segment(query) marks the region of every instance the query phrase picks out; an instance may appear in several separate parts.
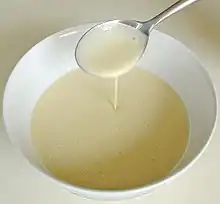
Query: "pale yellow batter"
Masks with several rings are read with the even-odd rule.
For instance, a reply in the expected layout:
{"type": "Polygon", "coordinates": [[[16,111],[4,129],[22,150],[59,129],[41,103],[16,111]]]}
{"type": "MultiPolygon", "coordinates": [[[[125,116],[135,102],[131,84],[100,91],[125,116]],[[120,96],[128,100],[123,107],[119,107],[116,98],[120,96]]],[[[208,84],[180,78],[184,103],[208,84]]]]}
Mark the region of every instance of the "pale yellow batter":
{"type": "Polygon", "coordinates": [[[111,79],[103,79],[87,75],[79,70],[71,72],[54,83],[42,96],[34,109],[31,124],[31,130],[33,143],[45,167],[57,177],[67,182],[72,184],[89,188],[102,189],[127,189],[151,183],[169,174],[181,158],[184,153],[188,141],[189,129],[188,115],[184,105],[180,98],[170,86],[162,80],[149,72],[136,68],[119,79],[119,94],[118,109],[115,111],[112,106],[113,87],[111,79]]]}

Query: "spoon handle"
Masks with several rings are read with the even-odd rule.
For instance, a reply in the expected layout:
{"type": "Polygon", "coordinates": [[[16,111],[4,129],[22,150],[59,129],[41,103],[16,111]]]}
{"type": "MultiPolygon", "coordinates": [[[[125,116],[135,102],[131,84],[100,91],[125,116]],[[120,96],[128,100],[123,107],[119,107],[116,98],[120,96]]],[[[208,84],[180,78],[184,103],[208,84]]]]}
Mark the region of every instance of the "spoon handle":
{"type": "Polygon", "coordinates": [[[145,22],[143,22],[143,26],[142,29],[144,33],[144,30],[149,32],[157,25],[164,20],[170,16],[186,7],[191,4],[199,0],[180,0],[178,1],[163,11],[162,12],[151,19],[145,22]]]}

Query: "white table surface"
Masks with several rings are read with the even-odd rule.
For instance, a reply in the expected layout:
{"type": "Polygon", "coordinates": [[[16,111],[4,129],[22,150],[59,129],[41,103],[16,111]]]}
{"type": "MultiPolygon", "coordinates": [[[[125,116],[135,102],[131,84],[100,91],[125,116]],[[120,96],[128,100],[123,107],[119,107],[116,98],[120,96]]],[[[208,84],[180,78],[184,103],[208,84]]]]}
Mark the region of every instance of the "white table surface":
{"type": "MultiPolygon", "coordinates": [[[[61,0],[15,0],[4,1],[2,0],[0,4],[0,84],[1,98],[5,83],[14,65],[25,52],[37,42],[41,40],[45,37],[57,31],[82,23],[114,18],[141,19],[147,19],[155,14],[170,4],[175,0],[61,0]]],[[[11,204],[47,204],[51,203],[56,204],[71,204],[75,203],[79,204],[108,203],[103,201],[94,201],[81,198],[71,194],[58,186],[53,182],[33,169],[29,164],[11,144],[2,126],[0,130],[0,203],[11,204]]],[[[220,91],[220,0],[202,0],[201,1],[169,19],[161,25],[159,29],[175,37],[184,43],[197,54],[201,62],[207,69],[215,85],[218,95],[220,91]]],[[[204,155],[200,158],[192,168],[175,180],[170,183],[160,188],[152,194],[130,200],[117,202],[122,203],[131,204],[135,203],[140,204],[144,203],[153,204],[165,203],[174,204],[204,204],[209,203],[216,204],[220,202],[220,124],[216,128],[212,141],[204,155]]]]}

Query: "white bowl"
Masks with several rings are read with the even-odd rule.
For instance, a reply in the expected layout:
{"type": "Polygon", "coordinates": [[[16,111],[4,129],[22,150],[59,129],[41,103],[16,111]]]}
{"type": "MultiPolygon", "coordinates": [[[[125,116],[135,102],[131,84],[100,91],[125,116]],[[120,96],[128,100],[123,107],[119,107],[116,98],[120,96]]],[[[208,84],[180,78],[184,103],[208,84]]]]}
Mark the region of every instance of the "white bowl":
{"type": "Polygon", "coordinates": [[[52,178],[64,187],[75,194],[89,198],[107,200],[116,200],[129,198],[148,193],[159,186],[171,180],[179,175],[191,166],[206,148],[211,136],[216,121],[217,107],[215,92],[211,80],[207,74],[191,52],[179,42],[171,37],[158,31],[153,31],[146,51],[143,57],[139,62],[139,67],[150,71],[162,78],[172,86],[182,99],[188,111],[190,123],[190,141],[184,157],[174,171],[168,176],[159,182],[134,189],[121,191],[105,191],[81,188],[67,184],[54,177],[41,165],[32,145],[30,133],[30,123],[32,111],[37,101],[42,94],[53,82],[73,69],[78,67],[74,58],[74,51],[76,44],[84,32],[95,24],[86,24],[57,33],[47,38],[36,45],[18,62],[9,79],[5,90],[3,104],[3,113],[6,130],[12,142],[20,148],[23,154],[35,168],[52,178]]]}

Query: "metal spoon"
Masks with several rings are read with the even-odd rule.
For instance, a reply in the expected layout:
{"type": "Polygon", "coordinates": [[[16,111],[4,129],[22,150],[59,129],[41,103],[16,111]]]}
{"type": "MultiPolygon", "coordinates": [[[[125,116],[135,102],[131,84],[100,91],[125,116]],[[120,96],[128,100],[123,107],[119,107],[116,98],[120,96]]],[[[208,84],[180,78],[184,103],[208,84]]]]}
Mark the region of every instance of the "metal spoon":
{"type": "MultiPolygon", "coordinates": [[[[172,15],[173,14],[181,10],[191,4],[200,0],[180,0],[175,3],[163,11],[159,14],[149,20],[143,22],[134,20],[118,20],[108,21],[97,25],[92,28],[85,33],[79,41],[76,48],[75,53],[75,57],[78,64],[81,69],[88,73],[93,75],[97,75],[102,77],[106,77],[106,76],[98,74],[90,69],[87,69],[87,67],[84,67],[82,62],[80,60],[78,49],[80,45],[83,41],[89,32],[93,31],[96,29],[102,29],[109,26],[109,24],[114,25],[124,25],[129,26],[133,29],[136,29],[145,34],[146,38],[145,44],[143,47],[143,52],[140,53],[141,56],[146,48],[149,36],[150,36],[150,32],[161,22],[172,15]]],[[[114,76],[117,77],[119,76],[114,76]]]]}

